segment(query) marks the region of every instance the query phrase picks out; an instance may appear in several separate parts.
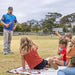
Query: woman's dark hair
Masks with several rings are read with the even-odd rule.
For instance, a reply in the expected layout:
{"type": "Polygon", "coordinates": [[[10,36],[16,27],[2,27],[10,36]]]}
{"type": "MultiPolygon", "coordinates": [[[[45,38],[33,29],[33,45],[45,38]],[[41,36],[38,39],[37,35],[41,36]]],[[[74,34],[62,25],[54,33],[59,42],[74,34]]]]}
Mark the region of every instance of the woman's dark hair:
{"type": "Polygon", "coordinates": [[[60,37],[59,42],[59,44],[65,44],[67,47],[67,45],[69,41],[69,39],[64,37],[60,37]]]}

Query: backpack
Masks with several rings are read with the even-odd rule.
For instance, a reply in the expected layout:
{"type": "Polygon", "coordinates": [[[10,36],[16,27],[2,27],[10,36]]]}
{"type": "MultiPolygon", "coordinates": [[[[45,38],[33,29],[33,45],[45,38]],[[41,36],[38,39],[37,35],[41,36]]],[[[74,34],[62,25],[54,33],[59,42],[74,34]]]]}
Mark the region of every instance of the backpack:
{"type": "Polygon", "coordinates": [[[71,62],[72,67],[75,67],[75,55],[71,57],[73,58],[70,59],[70,64],[71,62]]]}
{"type": "Polygon", "coordinates": [[[66,66],[69,64],[70,60],[75,54],[75,47],[71,48],[71,49],[66,55],[67,60],[66,61],[66,66]]]}

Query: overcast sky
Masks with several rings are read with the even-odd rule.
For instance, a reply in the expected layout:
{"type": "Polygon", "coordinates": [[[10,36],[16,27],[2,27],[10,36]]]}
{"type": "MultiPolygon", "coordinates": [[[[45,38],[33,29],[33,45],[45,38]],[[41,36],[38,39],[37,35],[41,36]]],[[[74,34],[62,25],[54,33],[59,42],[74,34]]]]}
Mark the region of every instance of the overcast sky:
{"type": "Polygon", "coordinates": [[[13,11],[14,15],[16,15],[17,18],[19,23],[25,22],[26,21],[32,19],[40,20],[45,18],[45,15],[49,12],[58,12],[64,15],[70,14],[75,12],[75,0],[0,0],[0,18],[1,18],[3,14],[7,13],[7,9],[10,5],[11,6],[14,8],[14,13],[13,11]]]}

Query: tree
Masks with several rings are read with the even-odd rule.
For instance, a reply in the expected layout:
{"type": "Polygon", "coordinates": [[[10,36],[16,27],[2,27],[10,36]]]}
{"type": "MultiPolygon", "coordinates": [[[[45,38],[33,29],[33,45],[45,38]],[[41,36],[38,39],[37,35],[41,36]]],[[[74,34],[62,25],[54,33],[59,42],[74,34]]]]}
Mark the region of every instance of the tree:
{"type": "Polygon", "coordinates": [[[63,15],[59,13],[54,13],[48,12],[47,16],[46,14],[46,19],[45,20],[42,24],[43,31],[47,31],[46,30],[49,32],[52,32],[52,28],[57,26],[56,21],[56,19],[61,17],[63,15]]]}
{"type": "Polygon", "coordinates": [[[67,29],[64,25],[63,30],[65,32],[67,32],[67,29]]]}
{"type": "Polygon", "coordinates": [[[30,29],[34,23],[35,22],[29,21],[28,21],[30,29]]]}
{"type": "Polygon", "coordinates": [[[56,19],[61,17],[63,15],[59,13],[54,13],[48,12],[48,15],[46,15],[46,19],[51,19],[52,22],[56,22],[56,19]]]}
{"type": "Polygon", "coordinates": [[[52,31],[53,24],[54,25],[52,21],[50,20],[52,19],[47,19],[49,20],[45,20],[42,24],[43,33],[46,29],[49,33],[50,32],[52,31]]]}
{"type": "Polygon", "coordinates": [[[27,32],[31,32],[31,27],[25,22],[21,24],[21,25],[23,29],[23,31],[27,32]]]}
{"type": "Polygon", "coordinates": [[[38,32],[40,29],[38,26],[39,25],[35,25],[32,27],[32,31],[38,32]]]}
{"type": "Polygon", "coordinates": [[[47,33],[48,31],[47,27],[46,29],[45,27],[43,30],[44,33],[47,33]]]}
{"type": "Polygon", "coordinates": [[[18,24],[15,30],[15,32],[22,32],[23,31],[23,27],[22,29],[21,25],[18,24]]]}
{"type": "Polygon", "coordinates": [[[62,19],[61,17],[60,23],[63,24],[70,24],[75,21],[75,13],[71,13],[73,14],[70,14],[66,16],[65,15],[62,19]]]}
{"type": "Polygon", "coordinates": [[[75,32],[75,25],[73,28],[73,32],[75,32]]]}
{"type": "Polygon", "coordinates": [[[3,32],[3,26],[0,21],[0,32],[3,32]]]}

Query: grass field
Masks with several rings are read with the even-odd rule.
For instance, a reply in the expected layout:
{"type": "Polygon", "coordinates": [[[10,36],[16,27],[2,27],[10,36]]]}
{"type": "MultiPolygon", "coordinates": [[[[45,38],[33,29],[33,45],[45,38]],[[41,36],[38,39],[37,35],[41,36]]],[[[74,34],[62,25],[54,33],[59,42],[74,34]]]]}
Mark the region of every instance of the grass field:
{"type": "MultiPolygon", "coordinates": [[[[22,66],[21,65],[21,58],[19,52],[19,46],[20,38],[23,36],[13,36],[11,46],[11,50],[15,53],[13,55],[7,54],[9,55],[3,55],[3,36],[0,36],[0,75],[13,75],[15,74],[10,74],[5,71],[7,71],[14,68],[22,66]]],[[[39,47],[38,52],[41,57],[45,58],[50,57],[56,55],[57,55],[58,43],[58,38],[56,37],[50,38],[50,36],[38,36],[28,35],[38,46],[39,47]]],[[[15,75],[17,75],[16,73],[15,75]]]]}

